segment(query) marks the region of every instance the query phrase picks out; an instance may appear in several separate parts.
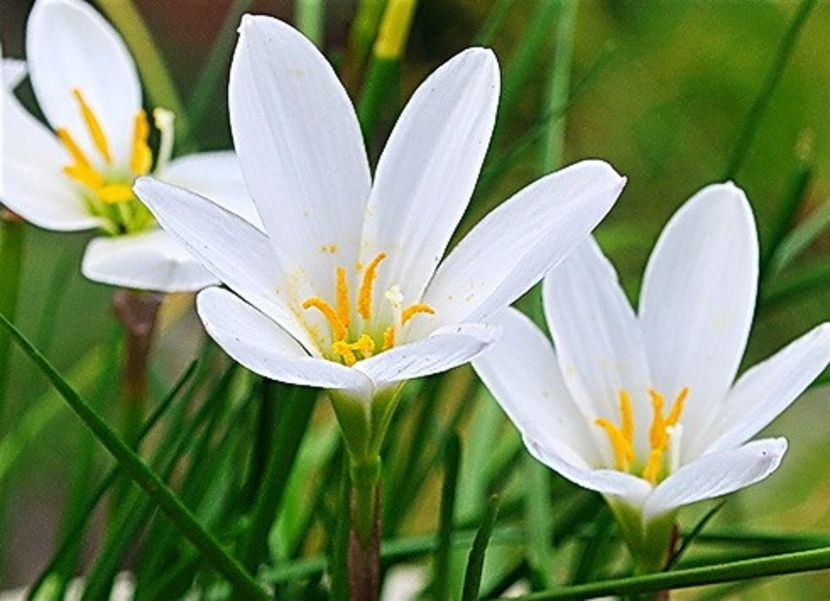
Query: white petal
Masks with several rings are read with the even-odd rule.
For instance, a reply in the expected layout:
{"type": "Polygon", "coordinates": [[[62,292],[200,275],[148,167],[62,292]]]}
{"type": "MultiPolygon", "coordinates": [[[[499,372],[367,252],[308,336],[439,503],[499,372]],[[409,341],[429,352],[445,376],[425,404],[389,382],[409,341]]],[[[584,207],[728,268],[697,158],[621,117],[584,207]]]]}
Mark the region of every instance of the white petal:
{"type": "Polygon", "coordinates": [[[333,298],[336,266],[355,265],[365,209],[371,183],[368,164],[357,119],[350,101],[331,66],[313,44],[294,28],[274,18],[244,16],[231,70],[229,93],[229,110],[235,146],[249,190],[271,240],[287,271],[304,269],[303,277],[313,282],[316,294],[327,299],[333,298]]]}
{"type": "Polygon", "coordinates": [[[276,323],[253,307],[228,291],[218,288],[208,288],[197,296],[197,309],[208,333],[232,358],[247,368],[267,378],[291,384],[311,386],[330,389],[367,390],[370,385],[369,381],[358,371],[330,361],[309,356],[300,344],[276,323]]]}
{"type": "Polygon", "coordinates": [[[159,229],[154,229],[147,232],[123,236],[94,238],[87,246],[82,263],[82,274],[93,281],[128,288],[172,293],[195,291],[216,283],[216,278],[205,269],[183,246],[167,233],[159,229]]]}
{"type": "Polygon", "coordinates": [[[123,41],[113,27],[86,2],[75,0],[37,0],[29,17],[26,36],[26,50],[31,80],[39,104],[53,128],[66,127],[87,151],[90,157],[97,156],[72,90],[79,89],[96,115],[107,138],[114,157],[122,164],[129,160],[135,115],[141,108],[141,90],[135,64],[123,41]]]}
{"type": "Polygon", "coordinates": [[[24,61],[15,59],[2,59],[2,89],[10,91],[15,89],[21,82],[26,75],[26,66],[24,61]]]}
{"type": "Polygon", "coordinates": [[[685,455],[705,419],[724,398],[733,381],[744,351],[754,310],[758,273],[758,245],[756,229],[751,209],[744,193],[731,183],[707,186],[691,198],[671,219],[664,229],[651,255],[645,273],[640,305],[640,316],[654,387],[669,395],[684,387],[690,388],[683,416],[685,455]]]}
{"type": "Polygon", "coordinates": [[[502,335],[490,350],[477,356],[471,363],[479,376],[524,438],[544,442],[550,439],[568,447],[590,465],[599,465],[600,457],[587,428],[590,421],[578,409],[564,383],[552,345],[543,332],[527,316],[512,308],[498,311],[488,322],[501,328],[502,335]]]}
{"type": "Polygon", "coordinates": [[[273,319],[308,348],[314,348],[307,333],[283,298],[286,277],[266,235],[250,223],[212,202],[189,191],[145,177],[138,179],[134,187],[135,193],[151,210],[162,227],[176,238],[217,278],[258,309],[273,319]]]}
{"type": "Polygon", "coordinates": [[[788,407],[830,363],[830,324],[826,323],[817,327],[793,342],[770,358],[755,366],[740,377],[721,408],[715,413],[707,431],[711,445],[706,445],[707,452],[739,445],[755,435],[788,407]]]}
{"type": "MultiPolygon", "coordinates": [[[[574,399],[591,422],[602,417],[617,423],[620,417],[619,396],[623,390],[629,394],[633,403],[634,416],[651,416],[651,411],[647,393],[650,383],[644,344],[635,315],[618,281],[617,273],[595,242],[589,238],[544,278],[543,288],[545,313],[553,338],[565,382],[574,399]]],[[[635,452],[648,454],[648,428],[642,427],[636,429],[635,452]]],[[[611,447],[600,427],[591,432],[605,442],[601,446],[609,466],[613,457],[611,447]]]]}
{"type": "Polygon", "coordinates": [[[233,151],[215,151],[183,156],[173,160],[159,173],[154,174],[158,179],[196,193],[211,200],[220,206],[242,217],[262,230],[262,223],[247,190],[239,162],[233,151]]]}
{"type": "Polygon", "coordinates": [[[435,323],[450,324],[465,321],[486,321],[487,316],[508,305],[526,291],[582,241],[613,206],[626,181],[603,161],[589,160],[575,164],[543,178],[526,187],[486,216],[457,246],[441,264],[426,291],[424,301],[436,309],[435,323]]]}
{"type": "Polygon", "coordinates": [[[377,278],[378,289],[385,290],[396,284],[400,286],[405,299],[419,299],[444,252],[452,234],[468,204],[487,150],[494,125],[499,92],[499,72],[497,60],[491,50],[472,48],[457,55],[439,68],[420,85],[404,109],[379,160],[374,184],[367,207],[361,251],[364,265],[381,251],[388,256],[377,278]]]}
{"type": "Polygon", "coordinates": [[[656,488],[646,501],[644,511],[644,520],[647,521],[679,507],[699,501],[722,496],[761,481],[777,469],[787,449],[787,441],[783,437],[754,441],[736,449],[732,449],[709,454],[681,468],[661,483],[656,488]]]}
{"type": "Polygon", "coordinates": [[[443,372],[465,363],[491,345],[498,335],[498,329],[481,324],[464,324],[440,329],[427,338],[385,351],[371,358],[357,363],[355,367],[367,376],[377,385],[402,381],[443,372]]]}
{"type": "Polygon", "coordinates": [[[4,91],[0,100],[3,104],[2,143],[0,150],[3,155],[2,169],[3,189],[2,202],[13,211],[31,223],[50,230],[71,231],[88,229],[98,226],[100,221],[87,212],[80,194],[62,170],[67,161],[67,157],[54,135],[25,110],[10,91],[4,91]]]}
{"type": "Polygon", "coordinates": [[[578,485],[605,495],[618,497],[626,501],[630,506],[640,507],[652,489],[648,482],[642,479],[623,472],[607,469],[592,469],[577,455],[570,449],[554,440],[549,440],[544,443],[528,438],[524,438],[525,445],[532,456],[564,477],[578,485]]]}

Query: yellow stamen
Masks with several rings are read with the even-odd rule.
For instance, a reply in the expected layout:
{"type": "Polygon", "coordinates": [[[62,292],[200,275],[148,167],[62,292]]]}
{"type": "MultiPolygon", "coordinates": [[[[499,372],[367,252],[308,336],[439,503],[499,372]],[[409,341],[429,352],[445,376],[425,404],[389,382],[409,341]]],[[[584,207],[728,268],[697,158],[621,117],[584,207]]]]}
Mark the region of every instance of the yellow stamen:
{"type": "Polygon", "coordinates": [[[76,164],[84,167],[91,168],[91,164],[83,151],[66,128],[57,128],[56,133],[59,139],[65,148],[69,153],[76,164]]]}
{"type": "Polygon", "coordinates": [[[652,484],[656,484],[662,468],[662,462],[664,449],[658,449],[656,448],[651,450],[646,466],[642,473],[642,478],[651,483],[652,484]]]}
{"type": "Polygon", "coordinates": [[[382,350],[387,350],[395,346],[395,338],[396,332],[394,326],[388,326],[384,332],[383,337],[383,345],[382,350]]]}
{"type": "Polygon", "coordinates": [[[619,397],[621,420],[621,425],[622,433],[632,449],[633,449],[634,434],[634,421],[632,403],[629,393],[625,390],[619,390],[619,397]]]}
{"type": "Polygon", "coordinates": [[[367,320],[371,318],[372,298],[374,284],[377,274],[378,265],[386,258],[386,254],[380,251],[366,267],[358,294],[357,307],[357,311],[363,318],[367,320]]]}
{"type": "Polygon", "coordinates": [[[144,110],[139,110],[135,116],[130,164],[133,173],[137,175],[146,175],[150,170],[152,163],[152,155],[151,150],[148,144],[148,138],[150,133],[150,129],[146,114],[144,110]]]}
{"type": "Polygon", "coordinates": [[[595,424],[605,430],[611,443],[614,454],[616,469],[620,471],[627,471],[629,467],[631,459],[633,458],[633,450],[625,437],[622,430],[614,424],[605,418],[597,418],[595,424]]]}
{"type": "Polygon", "coordinates": [[[114,204],[128,201],[133,198],[133,193],[130,184],[109,184],[98,187],[95,191],[102,202],[109,204],[114,204]]]}
{"type": "Polygon", "coordinates": [[[664,448],[667,440],[666,427],[666,423],[663,417],[663,409],[665,402],[663,395],[652,389],[648,391],[651,398],[654,415],[650,430],[650,441],[652,449],[660,449],[664,448]]]}
{"type": "Polygon", "coordinates": [[[363,334],[358,340],[357,342],[352,345],[354,349],[360,351],[364,358],[370,358],[373,354],[376,348],[374,340],[367,334],[363,334]]]}
{"type": "Polygon", "coordinates": [[[350,305],[348,285],[346,278],[346,270],[342,267],[338,267],[336,271],[336,299],[337,313],[341,323],[347,329],[350,324],[350,305]]]}
{"type": "Polygon", "coordinates": [[[352,349],[352,345],[343,340],[339,340],[332,344],[332,350],[343,358],[347,366],[351,366],[355,364],[357,359],[352,349]]]}
{"type": "MultiPolygon", "coordinates": [[[[346,327],[343,325],[334,309],[325,301],[318,297],[311,297],[303,302],[302,306],[305,311],[313,307],[322,313],[325,318],[329,321],[337,344],[345,338],[347,333],[346,327]]],[[[333,346],[334,351],[339,353],[333,346]]]]}
{"type": "Polygon", "coordinates": [[[79,163],[75,163],[77,164],[65,166],[62,171],[71,178],[91,188],[96,189],[104,184],[104,179],[97,171],[90,167],[79,163]]]}
{"type": "Polygon", "coordinates": [[[680,391],[675,399],[671,410],[666,420],[667,427],[675,426],[678,422],[681,416],[688,393],[689,392],[688,387],[684,387],[680,391]]]}
{"type": "Polygon", "coordinates": [[[89,133],[96,147],[107,164],[112,164],[112,157],[106,136],[94,112],[79,89],[75,88],[72,93],[79,105],[83,118],[86,123],[89,133]]]}
{"type": "Polygon", "coordinates": [[[417,303],[406,308],[402,311],[401,318],[401,323],[405,324],[414,316],[421,313],[433,315],[435,314],[435,310],[427,304],[421,303],[417,303]]]}

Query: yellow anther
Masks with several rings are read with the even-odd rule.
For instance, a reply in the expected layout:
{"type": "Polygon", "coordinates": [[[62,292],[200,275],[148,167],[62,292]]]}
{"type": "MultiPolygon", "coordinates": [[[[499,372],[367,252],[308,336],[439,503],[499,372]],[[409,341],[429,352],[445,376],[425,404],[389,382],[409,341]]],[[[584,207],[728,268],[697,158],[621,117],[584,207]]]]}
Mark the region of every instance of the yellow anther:
{"type": "Polygon", "coordinates": [[[684,407],[685,401],[688,395],[689,391],[688,387],[684,387],[680,391],[675,399],[671,410],[666,420],[667,427],[675,426],[679,421],[684,407]]]}
{"type": "Polygon", "coordinates": [[[351,315],[349,295],[348,285],[346,277],[346,272],[344,268],[338,267],[336,271],[336,300],[337,314],[341,323],[346,328],[350,327],[351,315]]]}
{"type": "Polygon", "coordinates": [[[629,393],[625,390],[620,390],[618,394],[619,400],[621,419],[621,427],[622,433],[629,445],[633,448],[634,434],[634,428],[635,428],[632,403],[629,393]]]}
{"type": "Polygon", "coordinates": [[[654,415],[650,430],[650,441],[652,449],[663,449],[667,441],[666,427],[666,423],[663,417],[663,410],[665,403],[663,395],[653,389],[649,389],[649,394],[651,398],[654,415]]]}
{"type": "Polygon", "coordinates": [[[146,114],[144,110],[139,110],[135,116],[130,166],[134,174],[139,175],[146,175],[150,170],[152,163],[152,155],[151,150],[148,144],[148,138],[150,133],[150,129],[146,114]]]}
{"type": "Polygon", "coordinates": [[[396,331],[394,326],[388,326],[384,332],[383,337],[383,345],[382,350],[387,350],[395,346],[396,331]]]}
{"type": "Polygon", "coordinates": [[[417,314],[424,314],[435,315],[435,310],[427,304],[422,303],[418,303],[409,306],[402,311],[401,316],[401,323],[405,324],[413,317],[417,314]]]}
{"type": "Polygon", "coordinates": [[[605,418],[597,418],[595,424],[605,430],[609,438],[614,454],[616,469],[620,471],[627,471],[633,458],[633,449],[626,439],[621,429],[605,418]]]}
{"type": "Polygon", "coordinates": [[[86,123],[89,134],[102,157],[107,164],[112,164],[112,157],[106,136],[97,117],[79,89],[75,88],[72,93],[79,105],[83,119],[86,123]]]}
{"type": "Polygon", "coordinates": [[[96,189],[104,184],[104,178],[97,171],[92,168],[82,164],[76,163],[77,164],[66,166],[62,169],[64,173],[71,178],[91,188],[96,189]]]}
{"type": "MultiPolygon", "coordinates": [[[[302,306],[304,310],[315,308],[329,321],[335,339],[337,344],[345,338],[347,334],[347,330],[340,320],[334,309],[325,301],[318,297],[311,297],[303,302],[302,306]]],[[[333,346],[334,351],[340,353],[333,346]]]]}
{"type": "Polygon", "coordinates": [[[374,284],[377,274],[378,265],[386,258],[386,254],[382,252],[377,254],[367,266],[364,272],[362,281],[359,289],[357,303],[357,312],[366,320],[371,319],[372,300],[374,284]]]}
{"type": "Polygon", "coordinates": [[[646,466],[642,473],[642,478],[651,483],[652,484],[656,484],[662,468],[662,462],[664,449],[659,449],[655,448],[650,451],[646,466]]]}
{"type": "Polygon", "coordinates": [[[374,340],[367,334],[363,334],[352,346],[354,349],[360,351],[364,358],[370,358],[374,353],[376,346],[374,340]]]}
{"type": "Polygon", "coordinates": [[[351,366],[355,364],[357,360],[350,344],[343,340],[339,340],[332,344],[332,350],[340,356],[342,357],[347,366],[351,366]]]}
{"type": "Polygon", "coordinates": [[[91,164],[86,155],[66,128],[56,128],[56,133],[60,141],[69,153],[76,164],[89,168],[91,168],[91,164]]]}
{"type": "Polygon", "coordinates": [[[96,192],[101,201],[108,204],[114,204],[128,201],[133,198],[133,193],[130,184],[108,184],[100,187],[96,188],[96,192]]]}

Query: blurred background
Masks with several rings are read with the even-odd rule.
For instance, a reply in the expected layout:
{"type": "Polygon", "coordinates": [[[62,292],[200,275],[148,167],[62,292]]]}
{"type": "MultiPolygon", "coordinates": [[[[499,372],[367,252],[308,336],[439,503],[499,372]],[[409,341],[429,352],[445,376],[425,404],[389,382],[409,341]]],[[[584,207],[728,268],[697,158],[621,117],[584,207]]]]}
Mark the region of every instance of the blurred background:
{"type": "MultiPolygon", "coordinates": [[[[778,235],[775,230],[793,195],[799,196],[794,224],[811,223],[820,231],[830,188],[830,2],[817,2],[803,27],[745,152],[735,156],[747,119],[775,63],[780,43],[801,3],[788,1],[643,1],[591,0],[579,4],[575,30],[570,99],[564,115],[564,163],[595,156],[608,160],[630,180],[620,202],[598,231],[598,238],[618,268],[625,287],[635,299],[647,255],[661,227],[680,204],[701,186],[731,177],[746,190],[755,210],[763,245],[778,235]]],[[[430,70],[483,35],[495,4],[509,8],[490,41],[504,70],[526,69],[502,110],[486,173],[463,228],[467,228],[487,210],[540,174],[540,122],[547,113],[550,63],[556,53],[555,24],[538,32],[541,1],[422,0],[417,7],[397,100],[405,99],[430,70]],[[540,43],[527,56],[521,41],[538,34],[540,43]]],[[[15,353],[1,435],[26,427],[37,433],[16,446],[0,446],[0,582],[5,589],[29,583],[50,555],[70,488],[66,475],[80,461],[94,474],[109,461],[60,402],[22,424],[18,419],[49,387],[22,356],[15,353]]],[[[99,372],[117,380],[117,365],[105,357],[100,343],[120,335],[110,308],[112,290],[81,278],[78,266],[88,235],[49,233],[29,227],[17,322],[75,383],[97,382],[99,372]]],[[[780,471],[762,485],[746,490],[728,502],[714,524],[736,523],[764,531],[830,531],[830,406],[827,389],[815,388],[768,429],[790,438],[790,451],[780,471]]],[[[830,316],[829,237],[812,234],[797,257],[780,269],[769,267],[746,364],[751,364],[830,316]]],[[[136,1],[185,99],[189,97],[231,3],[223,0],[136,1]]],[[[194,356],[202,335],[188,295],[167,302],[154,370],[158,391],[194,356]]],[[[827,599],[830,573],[774,579],[731,593],[719,588],[716,595],[757,599],[827,599]]],[[[192,144],[201,149],[230,148],[224,79],[193,132],[192,144]]],[[[0,35],[6,57],[23,57],[25,22],[31,2],[0,0],[0,35]]],[[[342,58],[355,7],[353,2],[326,2],[325,51],[336,64],[342,58]]],[[[437,507],[426,494],[407,528],[416,533],[435,529],[437,507]]],[[[257,0],[250,10],[293,20],[294,2],[257,0]]],[[[383,113],[377,135],[369,141],[375,157],[397,106],[383,113]]],[[[683,593],[677,598],[707,598],[711,589],[683,593]]],[[[85,557],[94,556],[95,530],[86,544],[85,557]]],[[[699,509],[682,514],[684,523],[693,524],[699,509]]],[[[472,414],[493,400],[480,396],[472,414]]],[[[24,85],[19,96],[30,102],[30,90],[24,85]]],[[[107,413],[107,399],[100,398],[98,408],[107,413]]]]}

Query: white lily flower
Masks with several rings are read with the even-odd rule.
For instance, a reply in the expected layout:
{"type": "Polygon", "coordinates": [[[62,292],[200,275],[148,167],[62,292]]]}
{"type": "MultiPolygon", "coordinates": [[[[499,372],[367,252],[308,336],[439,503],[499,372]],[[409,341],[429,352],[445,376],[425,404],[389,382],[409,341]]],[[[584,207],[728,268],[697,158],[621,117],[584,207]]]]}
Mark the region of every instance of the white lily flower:
{"type": "Polygon", "coordinates": [[[4,77],[2,90],[5,113],[2,149],[3,204],[36,226],[61,232],[98,228],[108,235],[93,239],[83,259],[82,273],[92,280],[123,287],[167,292],[197,290],[217,281],[171,237],[159,229],[153,217],[131,191],[134,178],[153,172],[158,177],[207,194],[230,209],[255,219],[237,161],[232,152],[211,152],[169,160],[173,144],[172,114],[157,108],[153,118],[162,136],[158,155],[154,158],[148,142],[150,123],[142,107],[142,93],[135,65],[120,35],[88,4],[79,0],[37,0],[28,19],[26,46],[28,70],[38,103],[54,131],[41,124],[24,109],[12,93],[20,78],[4,77]]]}
{"type": "Polygon", "coordinates": [[[326,388],[365,401],[396,389],[396,383],[446,370],[466,362],[494,341],[494,328],[482,324],[491,313],[515,300],[583,239],[608,212],[626,181],[603,161],[584,161],[529,185],[486,217],[444,260],[440,261],[472,194],[493,130],[499,90],[499,69],[493,52],[478,48],[466,50],[435,71],[414,93],[393,131],[372,179],[355,111],[331,66],[311,42],[289,25],[268,17],[244,16],[231,71],[229,94],[232,131],[245,178],[264,225],[263,231],[193,193],[145,177],[134,188],[166,230],[178,237],[231,291],[214,288],[199,293],[198,311],[210,335],[237,361],[265,377],[290,383],[326,388]]]}
{"type": "Polygon", "coordinates": [[[504,310],[494,320],[506,333],[490,352],[473,361],[475,369],[521,433],[531,455],[578,485],[602,493],[610,502],[636,559],[652,570],[661,568],[676,510],[686,504],[721,496],[763,480],[779,466],[788,444],[782,437],[746,442],[786,409],[825,368],[830,360],[830,324],[819,326],[734,381],[748,338],[755,305],[758,274],[758,240],[751,208],[743,192],[731,183],[708,186],[691,198],[671,219],[660,236],[646,268],[637,317],[619,285],[616,272],[593,240],[587,241],[543,281],[544,306],[554,346],[530,320],[513,309],[504,310]]]}

